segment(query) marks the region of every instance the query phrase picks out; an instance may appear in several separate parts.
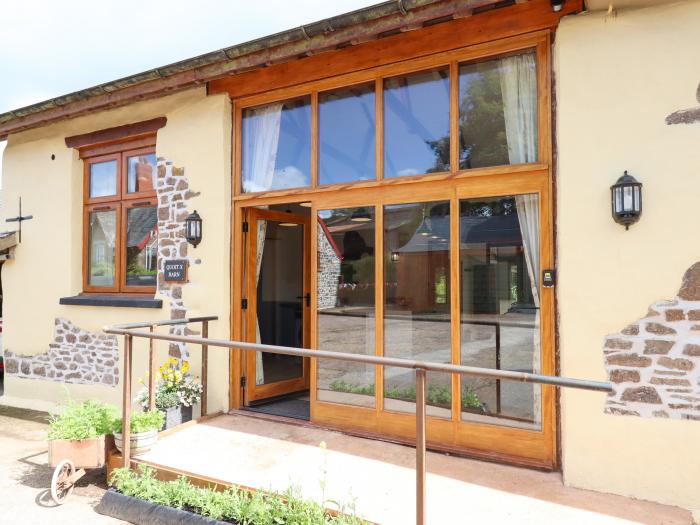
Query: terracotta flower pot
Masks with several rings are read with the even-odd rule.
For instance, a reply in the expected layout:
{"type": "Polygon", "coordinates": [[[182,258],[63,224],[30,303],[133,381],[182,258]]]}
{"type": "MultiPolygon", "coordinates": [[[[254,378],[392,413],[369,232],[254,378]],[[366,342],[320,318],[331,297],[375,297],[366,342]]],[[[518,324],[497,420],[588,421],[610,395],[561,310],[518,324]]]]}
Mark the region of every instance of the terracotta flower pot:
{"type": "MultiPolygon", "coordinates": [[[[144,453],[151,449],[157,440],[158,429],[153,429],[146,432],[138,433],[131,433],[130,438],[130,453],[132,456],[144,453]]],[[[122,453],[123,438],[122,433],[114,433],[114,439],[115,447],[122,453]]]]}

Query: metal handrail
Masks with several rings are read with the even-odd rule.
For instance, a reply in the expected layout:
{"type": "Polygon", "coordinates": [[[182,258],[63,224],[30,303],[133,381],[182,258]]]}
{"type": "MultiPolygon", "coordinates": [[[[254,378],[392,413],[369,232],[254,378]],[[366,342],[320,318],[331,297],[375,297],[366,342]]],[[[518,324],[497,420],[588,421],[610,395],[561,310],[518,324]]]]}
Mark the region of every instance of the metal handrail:
{"type": "Polygon", "coordinates": [[[158,340],[202,345],[202,382],[203,386],[202,415],[206,414],[207,354],[209,346],[303,357],[318,358],[412,369],[416,372],[416,525],[424,525],[426,521],[425,492],[426,470],[425,466],[426,450],[426,372],[439,372],[555,386],[612,393],[611,383],[513,371],[420,361],[414,360],[291,347],[208,338],[208,322],[217,318],[213,316],[174,320],[116,325],[104,328],[105,333],[125,336],[122,428],[123,436],[122,454],[125,468],[130,466],[130,428],[131,370],[133,337],[148,339],[150,343],[149,350],[149,407],[155,409],[153,362],[153,341],[158,340]],[[202,337],[155,333],[153,327],[183,324],[202,321],[202,337]],[[138,329],[149,328],[148,332],[138,329]]]}

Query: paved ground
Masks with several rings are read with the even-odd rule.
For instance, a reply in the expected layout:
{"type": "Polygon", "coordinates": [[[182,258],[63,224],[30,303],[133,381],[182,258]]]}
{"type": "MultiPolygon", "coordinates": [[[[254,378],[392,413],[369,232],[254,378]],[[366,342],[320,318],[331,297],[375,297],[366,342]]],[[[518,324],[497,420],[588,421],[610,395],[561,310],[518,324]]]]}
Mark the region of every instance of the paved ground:
{"type": "Polygon", "coordinates": [[[81,480],[71,496],[63,506],[55,507],[48,491],[53,471],[47,466],[47,447],[45,439],[47,428],[45,414],[31,411],[0,406],[0,523],[5,524],[36,525],[64,525],[119,524],[123,522],[96,513],[93,509],[104,491],[104,472],[100,470],[90,471],[86,477],[81,480]]]}
{"type": "MultiPolygon", "coordinates": [[[[281,491],[292,485],[298,486],[306,496],[318,501],[323,499],[320,480],[325,480],[325,499],[348,502],[356,499],[357,513],[382,525],[406,525],[414,522],[414,448],[353,437],[334,432],[236,415],[224,415],[181,430],[159,440],[153,449],[141,457],[147,461],[241,485],[281,491]],[[319,448],[321,442],[327,443],[327,449],[319,448]]],[[[428,453],[427,498],[429,525],[465,524],[570,525],[691,525],[690,513],[678,508],[563,486],[560,474],[540,472],[434,453],[428,453]]]]}

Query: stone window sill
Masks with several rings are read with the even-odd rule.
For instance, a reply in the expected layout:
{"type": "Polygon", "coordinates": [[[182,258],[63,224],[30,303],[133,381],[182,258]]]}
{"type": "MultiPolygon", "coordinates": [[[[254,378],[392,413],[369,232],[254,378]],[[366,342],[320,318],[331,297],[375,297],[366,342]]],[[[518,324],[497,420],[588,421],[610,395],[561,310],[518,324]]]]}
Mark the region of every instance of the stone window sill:
{"type": "Polygon", "coordinates": [[[111,295],[80,294],[75,296],[65,297],[60,298],[59,304],[64,305],[75,305],[88,306],[109,307],[146,308],[162,308],[162,300],[151,297],[145,296],[111,295]]]}

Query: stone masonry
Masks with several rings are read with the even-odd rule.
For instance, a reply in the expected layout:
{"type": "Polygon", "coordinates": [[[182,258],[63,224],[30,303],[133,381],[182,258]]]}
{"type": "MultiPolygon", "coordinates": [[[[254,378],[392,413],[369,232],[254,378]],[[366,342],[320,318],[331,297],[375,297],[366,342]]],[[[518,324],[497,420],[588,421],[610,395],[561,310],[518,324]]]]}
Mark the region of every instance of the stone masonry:
{"type": "MultiPolygon", "coordinates": [[[[183,288],[185,283],[166,282],[164,278],[164,265],[166,261],[176,259],[186,259],[191,264],[199,264],[201,260],[188,258],[188,243],[185,237],[185,220],[189,213],[187,208],[189,200],[200,194],[190,190],[189,182],[184,173],[184,168],[174,168],[172,164],[159,157],[158,162],[158,175],[156,188],[158,200],[158,292],[169,299],[170,305],[171,319],[182,319],[187,317],[187,311],[183,299],[183,288]]],[[[185,358],[187,354],[186,345],[181,343],[171,343],[169,349],[169,354],[179,359],[185,358]]],[[[194,335],[199,333],[180,325],[170,326],[170,333],[178,335],[194,335]]]]}
{"type": "Polygon", "coordinates": [[[615,391],[608,396],[605,411],[611,414],[666,418],[700,420],[700,261],[686,271],[679,293],[674,300],[655,303],[650,308],[646,316],[617,333],[606,337],[604,350],[608,375],[615,391]]]}
{"type": "Polygon", "coordinates": [[[118,344],[116,336],[89,332],[74,325],[66,319],[55,318],[54,337],[47,352],[29,356],[20,355],[5,350],[5,374],[23,378],[49,380],[66,383],[89,384],[101,384],[113,387],[117,387],[119,376],[118,362],[119,358],[118,344]]]}
{"type": "Polygon", "coordinates": [[[341,258],[337,253],[328,237],[326,230],[319,225],[318,229],[318,250],[319,254],[318,273],[318,309],[336,308],[339,281],[341,270],[341,258]]]}

